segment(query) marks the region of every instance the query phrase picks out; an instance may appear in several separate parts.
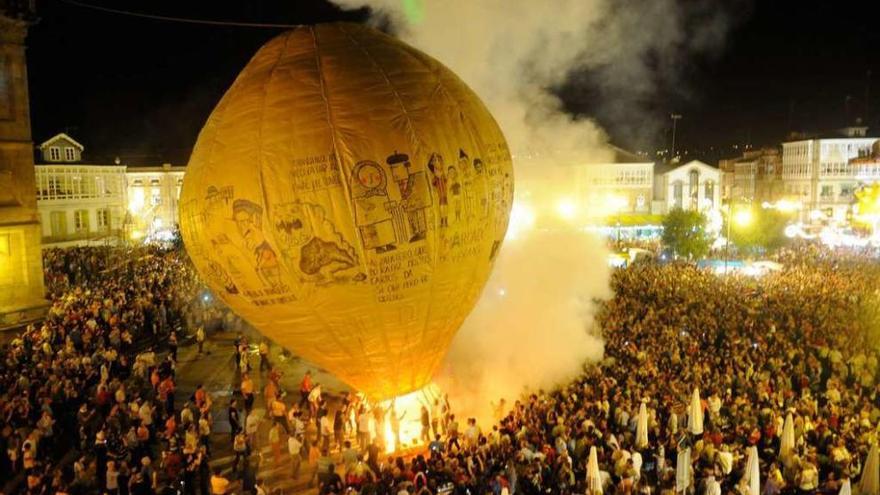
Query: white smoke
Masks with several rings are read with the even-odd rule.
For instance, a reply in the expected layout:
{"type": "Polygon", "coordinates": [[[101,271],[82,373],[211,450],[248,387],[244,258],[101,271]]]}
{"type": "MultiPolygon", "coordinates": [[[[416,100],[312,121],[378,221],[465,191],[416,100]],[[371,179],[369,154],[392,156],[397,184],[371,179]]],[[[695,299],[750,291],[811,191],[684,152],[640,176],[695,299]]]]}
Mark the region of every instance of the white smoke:
{"type": "MultiPolygon", "coordinates": [[[[592,120],[573,118],[553,91],[586,73],[601,86],[603,95],[615,95],[596,107],[606,114],[647,130],[653,125],[644,102],[656,94],[658,86],[678,85],[682,66],[696,53],[712,52],[719,45],[727,29],[727,18],[716,2],[696,0],[682,4],[669,0],[333,0],[343,8],[371,7],[375,22],[391,26],[398,36],[449,66],[483,99],[501,126],[513,151],[518,202],[528,190],[528,201],[538,214],[538,228],[551,213],[558,198],[580,193],[573,189],[566,165],[607,162],[612,155],[604,131],[592,120]]],[[[439,384],[450,391],[454,409],[484,416],[489,402],[505,396],[509,404],[522,391],[550,387],[576,376],[585,361],[602,358],[603,344],[593,326],[594,299],[609,297],[607,253],[601,241],[579,232],[534,228],[505,243],[483,296],[453,342],[439,384]]]]}

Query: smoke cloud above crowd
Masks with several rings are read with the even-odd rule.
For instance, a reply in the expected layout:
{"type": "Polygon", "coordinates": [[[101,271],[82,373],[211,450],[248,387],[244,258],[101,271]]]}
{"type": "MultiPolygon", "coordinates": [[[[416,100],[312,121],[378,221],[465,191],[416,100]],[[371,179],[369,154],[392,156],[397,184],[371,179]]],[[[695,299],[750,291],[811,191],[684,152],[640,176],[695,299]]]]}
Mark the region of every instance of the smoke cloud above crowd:
{"type": "Polygon", "coordinates": [[[487,415],[489,402],[504,396],[508,403],[523,391],[550,387],[578,375],[584,362],[602,358],[602,341],[593,322],[596,300],[610,296],[607,252],[602,241],[575,228],[544,225],[559,198],[576,193],[567,167],[579,163],[601,163],[612,159],[607,134],[593,119],[572,117],[555,91],[587,74],[601,85],[602,94],[614,96],[596,106],[604,114],[624,119],[647,130],[657,125],[642,103],[657,93],[659,84],[678,83],[682,69],[692,55],[717,51],[728,28],[727,16],[715,2],[596,0],[533,1],[529,0],[334,0],[343,8],[371,7],[374,22],[441,61],[459,75],[483,99],[503,129],[513,154],[516,177],[515,209],[526,200],[535,214],[525,227],[514,210],[515,235],[509,235],[481,299],[454,341],[438,381],[458,403],[453,407],[468,414],[487,415]]]}

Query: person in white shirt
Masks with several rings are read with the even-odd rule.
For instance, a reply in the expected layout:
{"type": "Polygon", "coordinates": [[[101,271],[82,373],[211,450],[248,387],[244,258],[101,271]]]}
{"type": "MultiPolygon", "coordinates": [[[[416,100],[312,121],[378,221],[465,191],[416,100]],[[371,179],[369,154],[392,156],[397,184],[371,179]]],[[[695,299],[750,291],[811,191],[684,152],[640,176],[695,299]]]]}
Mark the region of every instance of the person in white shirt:
{"type": "Polygon", "coordinates": [[[302,441],[295,435],[290,435],[288,439],[288,451],[291,459],[292,469],[292,475],[295,480],[298,475],[300,470],[302,458],[301,454],[303,445],[302,441]]]}
{"type": "Polygon", "coordinates": [[[370,416],[363,407],[362,407],[359,413],[358,422],[358,440],[361,452],[366,452],[371,440],[369,426],[370,428],[370,416]]]}

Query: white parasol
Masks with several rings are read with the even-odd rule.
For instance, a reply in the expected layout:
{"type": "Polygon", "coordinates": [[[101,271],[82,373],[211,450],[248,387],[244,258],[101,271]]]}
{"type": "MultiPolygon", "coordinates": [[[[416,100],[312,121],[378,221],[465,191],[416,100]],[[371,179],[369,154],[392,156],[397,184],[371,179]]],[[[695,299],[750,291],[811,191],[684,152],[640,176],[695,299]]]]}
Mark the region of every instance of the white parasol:
{"type": "Polygon", "coordinates": [[[794,427],[792,414],[788,412],[784,423],[780,445],[779,457],[785,461],[790,456],[793,451],[795,446],[794,427]]]}
{"type": "Polygon", "coordinates": [[[691,434],[700,435],[703,433],[703,412],[698,388],[695,387],[688,412],[688,430],[691,434]]]}
{"type": "Polygon", "coordinates": [[[863,468],[861,477],[858,486],[858,491],[860,495],[880,495],[880,453],[878,453],[878,446],[876,442],[872,444],[863,468]]]}
{"type": "Polygon", "coordinates": [[[636,439],[635,446],[640,449],[647,447],[649,442],[648,437],[648,417],[646,405],[646,401],[643,399],[640,405],[637,421],[636,439]]]}
{"type": "Polygon", "coordinates": [[[596,447],[592,446],[589,453],[587,469],[587,481],[588,495],[601,495],[603,491],[602,486],[602,482],[598,464],[598,461],[596,447]]]}

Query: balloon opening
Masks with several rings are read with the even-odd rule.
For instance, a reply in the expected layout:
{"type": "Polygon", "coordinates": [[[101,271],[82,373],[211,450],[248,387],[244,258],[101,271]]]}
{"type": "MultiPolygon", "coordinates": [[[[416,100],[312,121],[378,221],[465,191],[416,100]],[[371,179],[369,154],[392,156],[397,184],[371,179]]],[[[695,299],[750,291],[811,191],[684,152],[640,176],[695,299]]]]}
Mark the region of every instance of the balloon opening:
{"type": "Polygon", "coordinates": [[[432,403],[441,397],[440,389],[432,383],[420,389],[389,399],[380,403],[383,410],[387,411],[387,418],[384,425],[384,448],[386,454],[427,446],[431,439],[430,420],[427,426],[423,426],[422,416],[424,411],[430,413],[432,403]]]}

